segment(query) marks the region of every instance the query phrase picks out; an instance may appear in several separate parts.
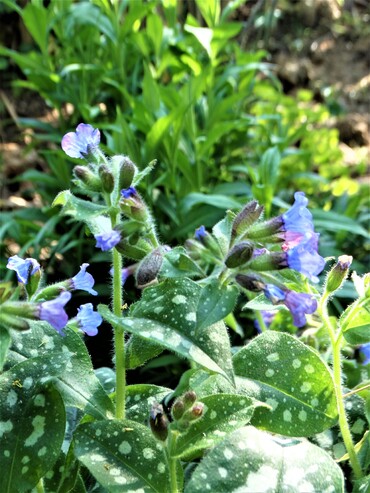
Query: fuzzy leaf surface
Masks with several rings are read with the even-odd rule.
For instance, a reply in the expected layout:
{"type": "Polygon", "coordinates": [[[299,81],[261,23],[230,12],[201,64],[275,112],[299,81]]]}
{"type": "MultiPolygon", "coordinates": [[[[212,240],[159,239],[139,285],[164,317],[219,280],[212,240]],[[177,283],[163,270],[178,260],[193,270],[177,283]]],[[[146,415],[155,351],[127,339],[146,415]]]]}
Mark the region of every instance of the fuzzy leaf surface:
{"type": "Polygon", "coordinates": [[[235,372],[239,377],[237,381],[238,391],[255,398],[270,405],[272,409],[257,408],[251,422],[256,427],[289,436],[309,436],[333,426],[337,418],[336,403],[332,377],[328,368],[315,351],[288,334],[268,331],[254,339],[233,357],[235,372]]]}
{"type": "Polygon", "coordinates": [[[344,480],[342,470],[325,451],[307,441],[302,441],[272,436],[249,425],[235,431],[213,449],[202,461],[195,471],[185,489],[185,493],[203,493],[207,491],[227,493],[256,493],[262,491],[268,493],[299,493],[331,491],[337,493],[344,493],[344,480]]]}

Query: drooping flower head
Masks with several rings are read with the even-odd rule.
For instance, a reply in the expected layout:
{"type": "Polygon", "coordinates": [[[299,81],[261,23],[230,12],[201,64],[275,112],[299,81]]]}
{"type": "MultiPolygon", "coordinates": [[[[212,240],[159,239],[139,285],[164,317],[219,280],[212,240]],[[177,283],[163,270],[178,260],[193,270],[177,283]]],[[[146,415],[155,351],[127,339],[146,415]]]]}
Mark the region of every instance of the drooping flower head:
{"type": "Polygon", "coordinates": [[[100,133],[99,129],[94,129],[91,125],[82,123],[77,126],[76,131],[67,133],[62,139],[61,146],[64,152],[69,156],[75,158],[85,159],[86,156],[91,153],[99,146],[100,140],[100,133]]]}
{"type": "Polygon", "coordinates": [[[284,304],[290,311],[293,317],[293,322],[295,326],[300,327],[304,326],[306,322],[305,314],[311,314],[315,312],[317,308],[317,302],[312,295],[304,293],[299,293],[286,289],[284,290],[272,284],[267,284],[264,288],[264,295],[271,300],[273,304],[284,304]]]}
{"type": "Polygon", "coordinates": [[[62,330],[66,325],[68,321],[68,316],[64,309],[64,307],[68,302],[71,298],[71,293],[67,291],[63,291],[58,297],[52,300],[40,303],[39,307],[39,311],[38,318],[48,322],[62,335],[62,330]]]}
{"type": "Polygon", "coordinates": [[[93,305],[90,303],[81,305],[78,309],[78,312],[76,318],[77,323],[80,330],[90,336],[95,336],[98,332],[97,327],[102,323],[102,319],[101,315],[97,312],[93,310],[93,305]]]}
{"type": "Polygon", "coordinates": [[[305,235],[303,240],[295,247],[286,251],[288,267],[303,274],[313,282],[319,282],[317,275],[321,273],[325,265],[325,259],[318,254],[318,239],[319,235],[313,232],[305,235]]]}
{"type": "Polygon", "coordinates": [[[207,234],[206,230],[204,225],[203,225],[196,229],[196,230],[194,235],[196,240],[201,241],[204,239],[207,234]]]}
{"type": "Polygon", "coordinates": [[[122,189],[121,192],[121,196],[125,199],[127,199],[133,197],[137,195],[137,191],[136,191],[135,187],[131,186],[130,187],[126,189],[122,189]]]}
{"type": "Polygon", "coordinates": [[[80,272],[71,279],[71,285],[72,289],[76,290],[78,289],[86,291],[93,295],[98,295],[97,291],[96,291],[91,288],[95,285],[95,281],[93,277],[90,273],[86,272],[86,270],[89,265],[88,263],[83,263],[80,268],[80,272]]]}
{"type": "Polygon", "coordinates": [[[96,240],[96,247],[101,249],[103,251],[107,251],[111,249],[119,243],[121,239],[120,233],[116,230],[112,230],[101,234],[94,235],[94,236],[96,240]]]}
{"type": "Polygon", "coordinates": [[[364,344],[359,347],[359,351],[363,359],[362,358],[362,363],[363,365],[367,365],[370,364],[370,343],[365,343],[367,344],[364,344]]]}
{"type": "Polygon", "coordinates": [[[17,255],[8,258],[7,268],[16,272],[18,281],[24,284],[28,283],[30,276],[34,275],[38,271],[40,270],[40,264],[33,258],[22,259],[17,255]]]}

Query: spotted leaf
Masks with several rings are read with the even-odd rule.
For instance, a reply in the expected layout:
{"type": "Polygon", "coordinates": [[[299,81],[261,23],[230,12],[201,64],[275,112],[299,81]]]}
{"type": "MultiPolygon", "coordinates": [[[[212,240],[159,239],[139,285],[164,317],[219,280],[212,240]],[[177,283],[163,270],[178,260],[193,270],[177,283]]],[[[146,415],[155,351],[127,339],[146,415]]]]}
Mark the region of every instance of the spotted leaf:
{"type": "Polygon", "coordinates": [[[17,364],[0,376],[0,400],[2,404],[0,410],[0,471],[0,492],[8,493],[28,491],[34,487],[42,476],[52,467],[59,455],[65,432],[65,411],[62,398],[58,391],[47,381],[59,374],[65,369],[68,359],[65,354],[57,354],[47,357],[40,357],[17,364]]]}
{"type": "Polygon", "coordinates": [[[344,493],[344,480],[342,471],[326,452],[307,441],[278,437],[274,437],[253,427],[249,426],[235,431],[213,449],[202,461],[195,471],[185,489],[185,493],[221,492],[226,493],[254,493],[263,491],[277,493],[306,493],[311,492],[344,493]]]}
{"type": "Polygon", "coordinates": [[[39,356],[53,357],[52,354],[61,352],[67,356],[69,360],[65,371],[56,378],[55,385],[63,397],[65,405],[79,408],[99,419],[113,415],[113,405],[94,373],[90,357],[81,337],[68,328],[64,337],[60,336],[49,324],[42,322],[31,322],[32,330],[25,333],[15,333],[13,337],[13,344],[7,358],[11,364],[39,356]]]}
{"type": "Polygon", "coordinates": [[[137,384],[137,385],[126,386],[126,412],[127,418],[145,424],[148,422],[149,417],[149,413],[153,403],[156,402],[160,403],[165,396],[166,396],[173,391],[171,389],[154,385],[146,384],[137,384]]]}
{"type": "Polygon", "coordinates": [[[153,437],[149,428],[131,420],[109,420],[83,424],[77,428],[75,435],[75,453],[79,460],[86,466],[101,485],[110,493],[121,493],[125,491],[142,491],[146,493],[169,493],[169,474],[163,446],[153,437]]]}
{"type": "Polygon", "coordinates": [[[334,386],[331,374],[328,368],[315,351],[304,344],[294,337],[284,333],[268,331],[252,340],[249,344],[238,352],[233,359],[235,372],[239,377],[237,381],[238,392],[246,394],[270,405],[272,409],[257,408],[253,417],[251,423],[259,428],[290,436],[309,436],[322,431],[330,427],[335,423],[337,416],[334,386]]]}
{"type": "Polygon", "coordinates": [[[202,288],[194,282],[188,279],[171,279],[163,282],[157,286],[145,289],[141,300],[133,305],[129,317],[118,317],[111,313],[106,307],[100,305],[99,310],[102,316],[114,326],[119,325],[124,329],[152,343],[158,344],[196,363],[209,371],[222,374],[232,381],[233,373],[231,358],[231,350],[226,328],[222,321],[216,323],[217,317],[220,321],[225,314],[217,316],[213,315],[210,321],[213,325],[198,330],[199,324],[203,324],[204,320],[203,315],[198,320],[198,307],[202,305],[202,288]]]}
{"type": "Polygon", "coordinates": [[[225,437],[229,433],[249,422],[256,406],[257,405],[253,399],[244,396],[228,394],[220,394],[216,395],[210,395],[197,400],[204,404],[204,412],[202,417],[191,425],[187,431],[180,434],[176,442],[176,446],[173,451],[173,456],[185,460],[191,460],[202,455],[205,449],[211,448],[225,437]]]}

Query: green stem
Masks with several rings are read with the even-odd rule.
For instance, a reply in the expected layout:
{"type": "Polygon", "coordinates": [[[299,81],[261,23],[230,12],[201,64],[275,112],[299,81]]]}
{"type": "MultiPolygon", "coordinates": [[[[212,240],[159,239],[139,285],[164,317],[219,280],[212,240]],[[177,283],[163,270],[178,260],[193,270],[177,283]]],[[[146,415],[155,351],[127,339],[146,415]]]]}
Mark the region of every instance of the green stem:
{"type": "Polygon", "coordinates": [[[343,439],[355,477],[359,479],[363,477],[363,473],[354,446],[346,414],[344,403],[344,398],[342,390],[342,386],[341,349],[342,335],[341,331],[337,334],[330,319],[327,308],[328,295],[324,295],[321,301],[318,311],[319,314],[328,331],[332,345],[333,357],[333,371],[334,387],[336,396],[337,406],[339,425],[343,439]]]}
{"type": "MultiPolygon", "coordinates": [[[[116,411],[115,415],[117,419],[125,419],[125,404],[126,382],[125,353],[125,336],[123,328],[116,326],[114,328],[114,347],[115,355],[116,377],[116,411]]],[[[113,268],[112,298],[113,306],[113,312],[116,316],[120,317],[122,313],[123,292],[121,279],[122,263],[122,258],[119,252],[114,247],[112,252],[113,268]]],[[[111,218],[112,228],[119,222],[119,214],[116,216],[112,214],[111,218]]]]}
{"type": "Polygon", "coordinates": [[[177,438],[177,431],[173,431],[169,430],[169,433],[167,441],[167,455],[170,477],[170,481],[171,493],[179,493],[178,487],[177,476],[177,464],[178,460],[172,457],[172,452],[175,446],[177,438]]]}

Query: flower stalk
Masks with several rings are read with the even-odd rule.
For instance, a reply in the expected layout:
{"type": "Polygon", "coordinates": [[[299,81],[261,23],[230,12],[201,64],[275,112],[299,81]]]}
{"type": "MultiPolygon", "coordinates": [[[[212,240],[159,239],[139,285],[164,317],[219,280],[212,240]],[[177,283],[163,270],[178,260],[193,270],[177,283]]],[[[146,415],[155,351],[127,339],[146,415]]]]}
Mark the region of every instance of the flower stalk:
{"type": "Polygon", "coordinates": [[[341,346],[343,336],[341,332],[335,330],[329,316],[327,305],[329,298],[329,293],[325,292],[318,307],[318,313],[328,332],[330,338],[332,349],[332,356],[333,374],[334,386],[336,397],[338,416],[338,421],[340,429],[352,469],[357,480],[363,477],[362,469],[356,453],[346,414],[344,403],[344,397],[342,387],[341,346]]]}

